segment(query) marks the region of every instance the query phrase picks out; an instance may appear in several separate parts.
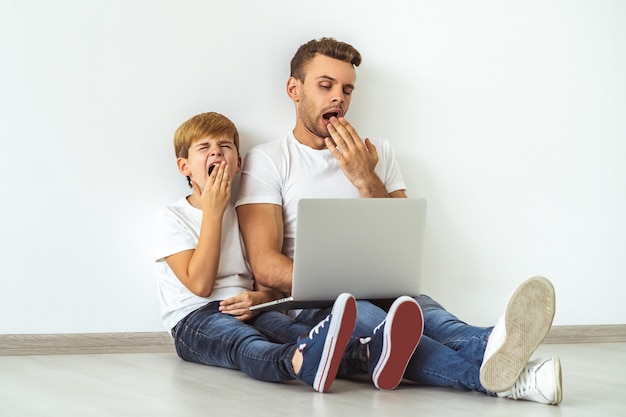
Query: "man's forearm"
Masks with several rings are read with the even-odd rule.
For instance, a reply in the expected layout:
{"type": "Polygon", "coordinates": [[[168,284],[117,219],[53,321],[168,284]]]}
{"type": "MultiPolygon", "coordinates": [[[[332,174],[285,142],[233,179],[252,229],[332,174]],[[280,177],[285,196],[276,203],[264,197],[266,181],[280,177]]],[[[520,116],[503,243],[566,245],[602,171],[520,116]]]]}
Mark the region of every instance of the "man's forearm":
{"type": "Polygon", "coordinates": [[[253,271],[256,281],[263,287],[279,291],[284,294],[290,294],[291,292],[293,269],[293,261],[289,258],[281,254],[264,257],[262,261],[257,262],[251,261],[253,271]]]}
{"type": "Polygon", "coordinates": [[[361,198],[386,198],[390,196],[390,195],[381,180],[376,176],[369,181],[365,182],[361,185],[358,185],[357,188],[359,190],[359,194],[361,198]]]}

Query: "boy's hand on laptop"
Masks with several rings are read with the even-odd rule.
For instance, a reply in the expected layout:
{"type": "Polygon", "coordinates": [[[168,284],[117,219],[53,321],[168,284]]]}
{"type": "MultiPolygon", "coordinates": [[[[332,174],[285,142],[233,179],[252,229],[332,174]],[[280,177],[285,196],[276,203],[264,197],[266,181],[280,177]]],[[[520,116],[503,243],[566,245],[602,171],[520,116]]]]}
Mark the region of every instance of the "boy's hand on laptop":
{"type": "Polygon", "coordinates": [[[247,320],[253,317],[253,316],[259,312],[253,312],[249,310],[250,306],[274,300],[274,299],[278,298],[275,291],[248,291],[221,301],[218,309],[223,313],[232,315],[241,320],[247,320]]]}

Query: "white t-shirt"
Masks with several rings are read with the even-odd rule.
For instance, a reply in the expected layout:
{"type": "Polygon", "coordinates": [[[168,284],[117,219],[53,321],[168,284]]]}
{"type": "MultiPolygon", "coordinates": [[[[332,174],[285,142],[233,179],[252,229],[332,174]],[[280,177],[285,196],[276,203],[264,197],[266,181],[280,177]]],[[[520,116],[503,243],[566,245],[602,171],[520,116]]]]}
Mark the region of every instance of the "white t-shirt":
{"type": "MultiPolygon", "coordinates": [[[[281,205],[283,214],[283,244],[282,253],[292,259],[296,229],[297,205],[300,198],[359,198],[358,190],[345,176],[334,156],[327,149],[317,150],[302,144],[291,133],[284,138],[255,146],[246,155],[243,167],[238,198],[235,206],[248,204],[265,203],[281,205]]],[[[380,139],[371,141],[376,147],[379,158],[375,171],[389,192],[406,189],[396,158],[387,140],[380,139]]]]}
{"type": "Polygon", "coordinates": [[[211,296],[206,298],[195,295],[181,283],[163,258],[177,253],[197,247],[202,215],[202,211],[189,204],[185,197],[181,199],[157,212],[154,218],[154,249],[157,286],[161,309],[161,317],[164,327],[169,330],[188,314],[212,301],[222,300],[253,289],[253,278],[238,225],[238,221],[235,209],[229,204],[223,216],[220,260],[215,284],[211,296]]]}

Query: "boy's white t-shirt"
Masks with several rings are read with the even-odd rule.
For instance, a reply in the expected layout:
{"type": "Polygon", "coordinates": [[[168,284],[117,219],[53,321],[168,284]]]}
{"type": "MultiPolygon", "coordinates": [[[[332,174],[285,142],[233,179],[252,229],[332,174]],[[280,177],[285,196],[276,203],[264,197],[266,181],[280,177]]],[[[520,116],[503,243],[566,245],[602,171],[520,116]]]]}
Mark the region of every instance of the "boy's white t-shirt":
{"type": "MultiPolygon", "coordinates": [[[[346,177],[335,158],[328,149],[317,150],[302,144],[294,137],[293,133],[289,133],[285,138],[257,145],[250,150],[246,155],[241,176],[240,188],[236,206],[248,204],[267,203],[282,206],[283,220],[283,244],[282,253],[293,259],[296,228],[297,207],[299,199],[306,198],[359,198],[359,191],[346,177]]],[[[383,139],[372,139],[379,157],[375,170],[389,193],[406,188],[398,163],[388,141],[383,139]]]]}
{"type": "Polygon", "coordinates": [[[194,294],[182,284],[165,261],[165,257],[197,247],[202,215],[202,211],[190,205],[186,198],[181,199],[158,211],[154,218],[154,249],[157,286],[161,309],[161,320],[166,329],[171,329],[188,314],[212,301],[222,300],[240,293],[253,290],[253,276],[247,259],[235,209],[229,204],[223,217],[220,260],[215,285],[210,297],[200,297],[194,294]]]}

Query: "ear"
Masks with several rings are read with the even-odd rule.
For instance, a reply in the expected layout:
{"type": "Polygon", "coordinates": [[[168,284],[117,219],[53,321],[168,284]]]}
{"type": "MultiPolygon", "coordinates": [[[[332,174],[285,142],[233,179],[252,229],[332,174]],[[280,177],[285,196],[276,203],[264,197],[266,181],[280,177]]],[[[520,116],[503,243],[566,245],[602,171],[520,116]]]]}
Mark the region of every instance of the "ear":
{"type": "Polygon", "coordinates": [[[180,173],[186,176],[190,176],[191,172],[190,167],[189,167],[187,158],[184,158],[180,157],[178,158],[177,159],[177,166],[180,173]]]}
{"type": "Polygon", "coordinates": [[[299,101],[299,91],[300,81],[293,77],[290,77],[287,82],[286,88],[287,92],[287,93],[291,99],[295,102],[299,101]]]}
{"type": "Polygon", "coordinates": [[[241,172],[242,168],[242,160],[241,156],[238,156],[237,168],[236,169],[235,174],[237,174],[241,172]]]}

